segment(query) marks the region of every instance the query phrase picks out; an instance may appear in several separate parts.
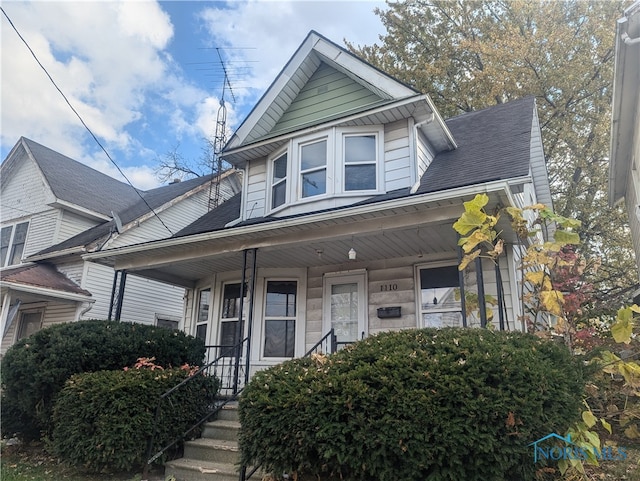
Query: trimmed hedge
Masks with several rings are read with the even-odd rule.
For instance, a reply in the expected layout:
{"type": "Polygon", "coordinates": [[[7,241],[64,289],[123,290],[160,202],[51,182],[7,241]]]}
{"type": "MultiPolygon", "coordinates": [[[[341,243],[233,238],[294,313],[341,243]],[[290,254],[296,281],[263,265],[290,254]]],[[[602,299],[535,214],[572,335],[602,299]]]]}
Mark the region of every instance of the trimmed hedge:
{"type": "Polygon", "coordinates": [[[395,481],[399,479],[419,480],[518,481],[535,478],[535,471],[541,467],[534,465],[530,443],[552,432],[563,433],[578,418],[585,384],[581,365],[565,347],[530,335],[474,329],[423,329],[380,334],[361,341],[333,355],[293,360],[257,373],[246,387],[240,400],[242,463],[257,464],[272,473],[295,472],[325,478],[330,475],[350,480],[395,481]]]}
{"type": "Polygon", "coordinates": [[[204,358],[205,350],[203,341],[178,331],[173,331],[148,325],[115,321],[87,320],[48,327],[18,342],[7,351],[2,361],[1,379],[2,393],[2,436],[18,435],[25,440],[39,439],[43,435],[50,435],[52,429],[51,418],[55,397],[70,376],[78,373],[105,370],[120,370],[135,363],[139,357],[155,357],[155,363],[164,367],[201,364],[204,358]]]}
{"type": "MultiPolygon", "coordinates": [[[[186,378],[190,373],[181,369],[161,370],[136,369],[125,371],[103,371],[73,375],[57,397],[54,409],[53,447],[56,454],[69,463],[96,472],[130,471],[143,465],[146,461],[147,438],[153,431],[153,422],[159,396],[186,378]]],[[[156,446],[164,446],[179,436],[209,412],[209,407],[214,401],[219,385],[217,378],[199,375],[171,395],[171,404],[166,404],[161,411],[156,438],[156,446]]]]}

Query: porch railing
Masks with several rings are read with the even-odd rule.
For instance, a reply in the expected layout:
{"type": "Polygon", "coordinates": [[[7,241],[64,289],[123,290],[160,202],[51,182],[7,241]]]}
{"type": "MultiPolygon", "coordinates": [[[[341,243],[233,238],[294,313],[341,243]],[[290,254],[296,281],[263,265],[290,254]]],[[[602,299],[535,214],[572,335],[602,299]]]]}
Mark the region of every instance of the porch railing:
{"type": "Polygon", "coordinates": [[[213,359],[179,384],[168,390],[159,397],[155,413],[152,433],[147,442],[147,455],[142,478],[146,479],[151,464],[164,454],[168,450],[184,439],[215,415],[229,401],[235,400],[249,379],[249,338],[247,337],[237,344],[229,346],[207,346],[207,359],[213,359]],[[211,405],[209,411],[192,426],[154,453],[154,444],[158,429],[158,425],[162,408],[166,404],[173,406],[171,399],[172,394],[178,392],[193,381],[196,377],[203,374],[216,376],[220,383],[219,394],[215,403],[211,405]],[[244,355],[245,363],[240,361],[244,355]]]}

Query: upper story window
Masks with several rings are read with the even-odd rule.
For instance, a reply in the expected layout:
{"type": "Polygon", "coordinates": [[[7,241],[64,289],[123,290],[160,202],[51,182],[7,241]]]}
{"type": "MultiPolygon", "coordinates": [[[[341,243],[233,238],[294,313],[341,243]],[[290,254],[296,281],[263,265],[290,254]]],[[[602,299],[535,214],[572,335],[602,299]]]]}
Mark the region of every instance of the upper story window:
{"type": "Polygon", "coordinates": [[[0,267],[15,265],[20,263],[24,252],[29,222],[19,223],[19,224],[2,227],[0,230],[0,267]]]}
{"type": "Polygon", "coordinates": [[[302,198],[325,194],[327,191],[327,139],[300,146],[301,196],[302,198]]]}
{"type": "Polygon", "coordinates": [[[273,209],[278,207],[286,202],[287,195],[287,165],[288,156],[286,151],[284,153],[275,158],[272,162],[272,197],[271,208],[273,209]]]}
{"type": "Polygon", "coordinates": [[[333,196],[383,193],[383,126],[368,126],[366,127],[332,128],[322,132],[290,140],[287,150],[278,152],[268,161],[270,185],[268,189],[270,210],[274,210],[286,205],[333,196]]]}
{"type": "Polygon", "coordinates": [[[375,135],[344,135],[344,190],[349,191],[372,190],[376,190],[377,152],[377,144],[375,135]]]}

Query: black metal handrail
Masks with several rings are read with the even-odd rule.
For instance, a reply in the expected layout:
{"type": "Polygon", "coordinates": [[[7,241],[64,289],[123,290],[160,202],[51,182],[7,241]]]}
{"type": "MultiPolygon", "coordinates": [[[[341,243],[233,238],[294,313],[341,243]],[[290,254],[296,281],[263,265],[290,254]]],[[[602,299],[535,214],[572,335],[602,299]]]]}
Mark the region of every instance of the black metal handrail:
{"type": "Polygon", "coordinates": [[[312,354],[317,353],[331,354],[337,351],[338,342],[333,328],[324,336],[311,348],[307,352],[303,357],[310,357],[312,354]]]}
{"type": "Polygon", "coordinates": [[[248,360],[249,355],[248,348],[250,339],[246,338],[235,345],[229,346],[207,346],[207,360],[214,356],[214,360],[201,367],[193,374],[159,396],[154,416],[153,431],[147,441],[147,460],[143,470],[143,479],[147,478],[148,471],[152,463],[165,453],[169,449],[184,439],[208,420],[230,401],[235,400],[248,380],[249,375],[248,368],[249,364],[241,365],[239,361],[246,346],[244,354],[248,360]],[[218,401],[210,407],[211,409],[199,420],[192,426],[169,443],[153,454],[153,446],[157,433],[159,420],[162,406],[166,399],[170,399],[171,394],[177,391],[204,373],[216,376],[220,382],[218,401]]]}

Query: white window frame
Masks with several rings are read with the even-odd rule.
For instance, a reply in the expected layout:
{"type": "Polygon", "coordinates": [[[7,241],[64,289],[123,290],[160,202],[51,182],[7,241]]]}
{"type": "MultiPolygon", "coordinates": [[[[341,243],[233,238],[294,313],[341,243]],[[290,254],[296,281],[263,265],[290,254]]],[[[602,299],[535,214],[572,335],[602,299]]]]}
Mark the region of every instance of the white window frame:
{"type": "Polygon", "coordinates": [[[336,185],[339,187],[338,194],[347,196],[351,195],[374,194],[383,193],[384,173],[384,130],[382,126],[367,126],[365,127],[358,127],[340,128],[336,129],[336,181],[336,185]],[[376,158],[374,160],[376,168],[376,184],[374,189],[356,190],[346,190],[346,177],[345,173],[347,165],[367,165],[366,163],[356,164],[346,164],[345,142],[347,137],[362,137],[364,136],[374,136],[376,144],[375,153],[376,158]]]}
{"type": "Polygon", "coordinates": [[[30,220],[25,221],[17,222],[1,226],[0,231],[9,228],[11,229],[9,237],[9,242],[7,248],[6,256],[4,259],[0,259],[1,263],[0,267],[4,267],[16,265],[20,264],[24,255],[25,249],[26,248],[29,231],[30,220]],[[25,224],[27,225],[26,229],[25,238],[23,245],[22,251],[20,257],[16,263],[10,263],[10,259],[14,256],[15,244],[15,236],[17,227],[25,224]]]}
{"type": "MultiPolygon", "coordinates": [[[[446,261],[415,265],[416,307],[416,322],[418,328],[429,327],[434,327],[432,326],[424,326],[423,315],[425,313],[461,312],[462,310],[460,305],[460,309],[448,308],[436,308],[427,310],[423,309],[422,302],[422,288],[420,272],[424,270],[446,267],[456,267],[457,265],[456,261],[446,261]]],[[[461,321],[458,327],[462,327],[462,321],[461,321]]],[[[458,283],[458,289],[460,288],[459,281],[458,283]]]]}
{"type": "Polygon", "coordinates": [[[268,158],[268,176],[267,211],[275,212],[285,207],[291,203],[291,170],[291,150],[287,147],[286,147],[277,151],[268,158]],[[284,178],[277,182],[274,182],[275,167],[274,165],[276,160],[280,159],[283,155],[287,155],[287,170],[284,178]],[[285,183],[285,199],[284,203],[277,206],[273,206],[274,198],[274,187],[281,183],[285,183]]]}
{"type": "Polygon", "coordinates": [[[300,331],[304,329],[300,318],[302,294],[301,287],[301,280],[294,277],[265,277],[263,282],[262,301],[262,314],[261,318],[262,326],[260,338],[260,359],[264,360],[281,362],[281,361],[294,358],[300,355],[298,351],[300,335],[300,331]],[[287,357],[265,356],[265,352],[266,330],[267,332],[266,322],[269,320],[290,320],[294,319],[294,353],[292,357],[287,357]],[[268,294],[268,286],[269,282],[296,282],[296,299],[295,314],[292,316],[267,316],[266,310],[268,294]]]}
{"type": "Polygon", "coordinates": [[[334,150],[334,137],[331,133],[333,129],[330,131],[326,132],[321,135],[308,136],[294,141],[294,148],[293,150],[295,157],[292,161],[292,170],[295,169],[295,194],[294,198],[299,202],[311,202],[320,199],[326,198],[334,194],[334,162],[331,161],[334,150]],[[321,168],[308,169],[303,172],[301,164],[302,158],[301,154],[303,147],[322,142],[326,142],[325,184],[326,188],[324,193],[306,197],[303,197],[303,186],[302,177],[303,173],[322,170],[321,168]]]}
{"type": "Polygon", "coordinates": [[[209,286],[204,286],[196,290],[195,303],[193,311],[193,316],[194,320],[193,325],[193,336],[197,338],[198,327],[204,325],[205,327],[205,336],[203,340],[205,345],[209,345],[212,333],[211,323],[211,319],[213,307],[213,298],[214,290],[209,286]],[[206,319],[200,320],[200,311],[201,297],[203,292],[209,292],[208,309],[206,319]]]}
{"type": "Polygon", "coordinates": [[[18,322],[16,327],[15,338],[15,342],[27,336],[21,336],[23,328],[25,315],[35,314],[39,315],[39,328],[35,331],[33,333],[37,332],[43,328],[44,315],[45,307],[33,307],[19,311],[19,317],[18,322]]]}

